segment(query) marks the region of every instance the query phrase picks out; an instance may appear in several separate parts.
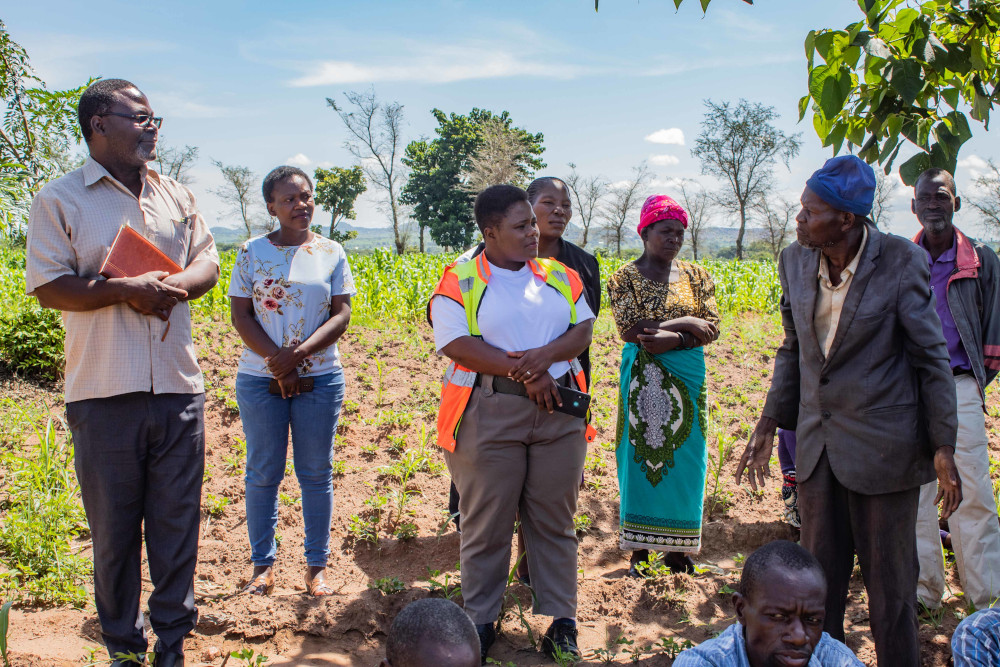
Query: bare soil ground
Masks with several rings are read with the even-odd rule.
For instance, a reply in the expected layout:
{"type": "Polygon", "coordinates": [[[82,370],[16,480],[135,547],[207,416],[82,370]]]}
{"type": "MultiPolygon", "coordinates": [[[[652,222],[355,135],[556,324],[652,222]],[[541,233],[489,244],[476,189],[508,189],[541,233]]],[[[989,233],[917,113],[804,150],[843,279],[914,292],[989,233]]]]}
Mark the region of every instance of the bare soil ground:
{"type": "MultiPolygon", "coordinates": [[[[247,647],[270,657],[270,665],[375,665],[382,656],[386,632],[396,613],[410,601],[441,592],[441,584],[458,581],[459,537],[447,520],[448,475],[440,464],[408,481],[410,517],[383,513],[377,544],[351,539],[351,515],[370,516],[372,499],[403,490],[386,469],[425,444],[434,464],[443,462],[431,435],[444,360],[435,356],[427,327],[352,327],[341,345],[348,387],[335,456],[344,465],[337,478],[329,579],[338,594],[315,600],[304,593],[303,527],[295,474],[288,474],[282,486],[278,580],[273,596],[262,599],[237,594],[251,570],[244,512],[242,432],[233,389],[240,343],[227,323],[199,324],[196,336],[208,386],[206,416],[208,439],[200,554],[195,586],[201,619],[186,645],[189,664],[221,665],[229,652],[247,647]],[[408,521],[416,524],[416,536],[406,540],[391,535],[395,526],[408,521]],[[386,594],[373,586],[380,579],[398,578],[402,591],[386,594]]],[[[580,541],[579,606],[580,644],[593,664],[602,664],[592,651],[613,645],[615,664],[670,665],[664,653],[631,656],[615,639],[633,640],[633,650],[664,641],[703,643],[735,621],[728,594],[737,585],[742,558],[771,539],[797,539],[796,531],[782,521],[779,476],[759,498],[733,482],[736,461],[762,406],[781,329],[775,317],[746,316],[727,321],[723,338],[709,349],[710,463],[703,552],[695,558],[704,571],[694,576],[674,575],[647,582],[626,577],[628,555],[618,550],[616,532],[618,508],[614,453],[608,446],[614,435],[619,349],[607,318],[600,320],[594,343],[595,416],[600,436],[593,445],[578,510],[593,522],[580,541]]],[[[11,611],[12,665],[47,667],[84,664],[91,648],[102,658],[98,621],[92,603],[86,608],[22,608],[11,611]]],[[[503,664],[528,665],[547,663],[531,646],[550,621],[527,613],[522,621],[515,607],[507,612],[492,656],[503,664]]],[[[923,665],[942,666],[950,662],[949,639],[964,609],[960,595],[950,597],[942,615],[921,619],[923,665]]],[[[864,592],[858,575],[853,583],[848,607],[847,642],[865,663],[875,665],[864,592]]],[[[4,396],[61,407],[61,388],[1,374],[0,389],[4,396]]],[[[530,590],[515,583],[509,591],[524,604],[530,604],[530,590]]],[[[990,433],[999,426],[996,396],[990,395],[990,433]]],[[[960,592],[953,566],[948,566],[951,591],[960,592]]],[[[145,595],[152,589],[146,574],[145,595]]]]}

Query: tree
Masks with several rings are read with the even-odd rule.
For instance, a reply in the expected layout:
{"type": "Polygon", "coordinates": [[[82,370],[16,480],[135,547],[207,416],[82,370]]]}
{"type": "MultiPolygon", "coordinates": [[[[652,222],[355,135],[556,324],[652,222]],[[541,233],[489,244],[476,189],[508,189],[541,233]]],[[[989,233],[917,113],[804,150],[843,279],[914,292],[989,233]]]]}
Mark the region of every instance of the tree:
{"type": "Polygon", "coordinates": [[[474,107],[468,115],[448,114],[438,109],[430,111],[438,123],[435,139],[413,141],[407,147],[402,161],[411,171],[401,198],[402,202],[413,206],[413,216],[420,226],[420,242],[422,252],[424,248],[423,232],[428,229],[433,240],[441,246],[457,248],[469,246],[477,230],[473,214],[474,193],[467,186],[466,177],[473,160],[483,144],[485,128],[493,123],[503,126],[507,131],[520,139],[524,149],[517,157],[516,169],[522,181],[536,170],[545,166],[539,157],[543,151],[541,133],[533,134],[515,126],[507,111],[498,114],[474,107]]]}
{"type": "Polygon", "coordinates": [[[774,108],[742,99],[734,108],[729,101],[718,104],[705,100],[706,114],[692,154],[700,160],[702,173],[714,176],[729,186],[718,194],[717,200],[720,205],[740,215],[740,224],[736,243],[737,259],[743,259],[743,244],[749,207],[770,189],[774,165],[780,161],[788,168],[790,160],[798,154],[801,143],[798,135],[787,135],[773,126],[772,121],[778,117],[774,108]]]}
{"type": "Polygon", "coordinates": [[[238,218],[244,226],[248,238],[252,237],[255,231],[262,228],[270,232],[273,228],[273,221],[263,222],[260,213],[261,204],[256,195],[259,182],[258,176],[248,167],[239,165],[226,165],[216,159],[211,161],[220,171],[225,183],[223,186],[210,190],[229,206],[228,215],[238,218]]]}
{"type": "Polygon", "coordinates": [[[76,111],[80,96],[93,79],[80,87],[57,91],[49,91],[31,68],[26,50],[13,40],[0,19],[0,98],[5,108],[0,125],[0,220],[6,223],[4,233],[18,235],[22,232],[32,197],[47,181],[79,166],[81,160],[72,153],[82,138],[76,111]]]}
{"type": "Polygon", "coordinates": [[[621,245],[626,232],[626,224],[632,221],[633,213],[642,205],[645,189],[652,175],[649,171],[647,165],[645,161],[633,168],[633,176],[630,180],[610,185],[610,197],[601,211],[605,239],[608,245],[614,244],[617,255],[621,256],[621,245]]]}
{"type": "Polygon", "coordinates": [[[341,118],[351,138],[344,143],[345,147],[359,162],[369,181],[377,188],[382,191],[391,216],[396,254],[403,254],[406,248],[407,236],[402,224],[405,215],[400,199],[404,178],[400,162],[403,148],[402,142],[403,106],[397,102],[385,103],[379,101],[373,89],[367,93],[349,92],[343,93],[353,111],[339,105],[333,98],[326,98],[328,104],[341,118]]]}
{"type": "Polygon", "coordinates": [[[333,167],[329,169],[319,168],[315,170],[315,188],[314,199],[323,209],[331,214],[329,238],[342,243],[357,237],[357,232],[353,230],[346,232],[336,231],[336,225],[345,219],[356,219],[356,213],[354,208],[356,200],[367,188],[365,178],[361,167],[356,166],[349,168],[333,167]]]}
{"type": "Polygon", "coordinates": [[[992,229],[995,235],[1000,229],[1000,167],[992,160],[988,160],[989,172],[976,177],[973,182],[979,193],[965,199],[982,215],[985,226],[992,229]]]}
{"type": "Polygon", "coordinates": [[[808,94],[799,101],[800,120],[812,102],[814,129],[823,142],[838,154],[845,140],[850,148],[859,147],[858,155],[871,164],[882,164],[887,175],[906,140],[919,151],[898,168],[904,184],[913,185],[921,172],[934,165],[954,173],[961,146],[973,135],[963,108],[988,131],[989,113],[1000,92],[1000,0],[940,0],[902,5],[901,0],[858,0],[865,18],[840,30],[810,31],[805,41],[809,75],[808,94]],[[825,64],[814,62],[817,53],[825,64]]]}
{"type": "Polygon", "coordinates": [[[198,157],[199,148],[187,145],[180,149],[158,144],[157,149],[157,163],[159,173],[167,176],[182,184],[187,185],[192,183],[194,179],[189,174],[191,168],[198,157]]]}
{"type": "Polygon", "coordinates": [[[895,178],[884,173],[880,170],[876,170],[876,187],[874,195],[873,206],[870,218],[876,227],[883,230],[887,229],[888,223],[888,216],[893,207],[891,201],[895,194],[898,188],[898,182],[895,178]]]}
{"type": "Polygon", "coordinates": [[[525,187],[536,168],[544,168],[545,164],[536,159],[532,160],[529,156],[533,154],[538,155],[544,150],[541,146],[542,137],[541,133],[533,136],[517,128],[510,127],[510,122],[495,117],[486,120],[482,123],[480,144],[463,174],[466,190],[477,193],[493,185],[510,184],[525,187]]]}
{"type": "Polygon", "coordinates": [[[595,215],[599,212],[602,202],[608,192],[609,184],[603,177],[595,175],[586,178],[578,174],[575,163],[568,163],[571,171],[566,180],[576,205],[579,223],[582,229],[582,239],[579,247],[587,247],[589,231],[592,225],[595,215]]]}
{"type": "Polygon", "coordinates": [[[762,226],[761,237],[769,249],[774,261],[777,262],[781,251],[785,246],[797,213],[801,208],[799,203],[779,197],[772,203],[772,198],[765,194],[754,203],[754,207],[761,217],[762,226]]]}
{"type": "Polygon", "coordinates": [[[708,223],[712,206],[712,197],[700,184],[694,181],[685,179],[680,181],[679,186],[681,193],[681,203],[687,212],[688,216],[688,226],[687,231],[695,262],[699,257],[699,248],[701,233],[708,223]]]}

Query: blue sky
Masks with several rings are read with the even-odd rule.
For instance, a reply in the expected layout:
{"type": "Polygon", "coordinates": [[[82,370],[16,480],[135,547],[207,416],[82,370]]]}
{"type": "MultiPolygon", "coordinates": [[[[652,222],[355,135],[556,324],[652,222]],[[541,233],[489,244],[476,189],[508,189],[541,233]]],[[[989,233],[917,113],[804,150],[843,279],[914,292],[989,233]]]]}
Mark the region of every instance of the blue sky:
{"type": "MultiPolygon", "coordinates": [[[[195,145],[201,150],[192,186],[211,225],[235,226],[211,191],[221,181],[209,158],[246,165],[262,175],[278,164],[350,166],[352,158],[342,146],[347,133],[324,99],[373,86],[380,98],[404,104],[407,141],[433,134],[432,107],[464,114],[474,107],[509,111],[517,125],[545,135],[545,174],[565,176],[572,161],[583,175],[598,173],[613,181],[624,180],[639,161],[648,160],[657,178],[654,188],[670,193],[671,179],[693,177],[712,189],[719,184],[700,174],[700,164],[690,154],[704,111],[702,100],[748,100],[776,106],[783,131],[802,133],[803,151],[788,170],[778,168],[779,192],[796,199],[807,176],[832,154],[817,139],[808,118],[797,125],[796,103],[807,89],[803,39],[810,28],[841,28],[861,17],[855,0],[758,0],[754,7],[737,0],[715,0],[704,17],[696,0],[687,0],[677,13],[670,0],[605,0],[596,14],[590,0],[479,2],[456,0],[280,3],[176,0],[169,3],[77,2],[11,3],[2,16],[13,38],[25,47],[38,74],[52,87],[78,86],[90,76],[119,77],[136,82],[165,120],[160,140],[169,145],[195,145]]],[[[977,123],[973,141],[964,148],[958,175],[960,189],[996,150],[977,123]]],[[[892,215],[891,231],[907,235],[918,228],[909,210],[909,193],[900,187],[892,215]]],[[[383,226],[388,221],[369,192],[360,203],[358,225],[383,226]]],[[[714,224],[732,226],[733,216],[720,213],[714,224]]],[[[958,218],[972,226],[973,214],[958,218]]]]}

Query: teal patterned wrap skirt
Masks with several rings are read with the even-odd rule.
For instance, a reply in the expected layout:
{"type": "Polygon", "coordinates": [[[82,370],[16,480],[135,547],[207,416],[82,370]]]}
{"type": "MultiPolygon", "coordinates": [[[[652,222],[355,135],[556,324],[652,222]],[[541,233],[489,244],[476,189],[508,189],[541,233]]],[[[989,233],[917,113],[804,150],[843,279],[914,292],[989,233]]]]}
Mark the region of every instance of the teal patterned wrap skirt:
{"type": "Polygon", "coordinates": [[[697,552],[700,548],[707,459],[706,444],[706,417],[705,362],[703,349],[675,350],[657,355],[650,354],[634,343],[626,343],[622,353],[618,419],[616,437],[616,452],[620,499],[620,547],[625,550],[648,549],[663,551],[697,552]]]}

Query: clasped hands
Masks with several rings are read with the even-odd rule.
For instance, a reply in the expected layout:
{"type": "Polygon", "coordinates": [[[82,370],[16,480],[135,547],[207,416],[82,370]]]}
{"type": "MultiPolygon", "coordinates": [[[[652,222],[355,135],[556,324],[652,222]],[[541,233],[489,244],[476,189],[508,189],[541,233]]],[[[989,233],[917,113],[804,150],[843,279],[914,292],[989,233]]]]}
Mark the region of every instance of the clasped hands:
{"type": "MultiPolygon", "coordinates": [[[[736,483],[740,485],[744,470],[747,474],[747,480],[752,490],[756,492],[763,489],[766,478],[770,477],[770,462],[773,446],[773,441],[778,425],[776,420],[763,415],[758,422],[738,463],[735,478],[736,483]]],[[[941,517],[946,520],[958,507],[962,500],[961,480],[954,461],[954,449],[951,445],[937,448],[934,455],[934,466],[938,481],[938,491],[933,504],[941,503],[941,517]]]]}
{"type": "Polygon", "coordinates": [[[522,351],[506,352],[507,356],[516,360],[508,373],[509,377],[515,381],[523,383],[530,399],[536,403],[540,409],[553,413],[556,407],[562,407],[562,400],[558,391],[558,385],[548,372],[549,367],[560,360],[552,359],[543,347],[522,351]]]}
{"type": "Polygon", "coordinates": [[[719,331],[716,325],[706,320],[691,316],[686,316],[669,321],[669,328],[645,328],[643,333],[637,334],[638,342],[649,354],[658,354],[681,347],[677,344],[677,335],[684,332],[693,336],[700,346],[715,341],[718,337],[719,331]]]}
{"type": "Polygon", "coordinates": [[[268,370],[277,381],[281,390],[282,398],[288,398],[300,394],[299,377],[297,370],[298,363],[306,356],[298,346],[285,346],[278,349],[278,351],[264,359],[268,370]]]}
{"type": "Polygon", "coordinates": [[[182,281],[177,276],[178,274],[171,275],[164,271],[152,271],[135,277],[120,279],[125,291],[124,301],[134,311],[144,315],[154,316],[164,321],[168,320],[173,307],[179,302],[187,298],[188,292],[180,286],[182,281]]]}

